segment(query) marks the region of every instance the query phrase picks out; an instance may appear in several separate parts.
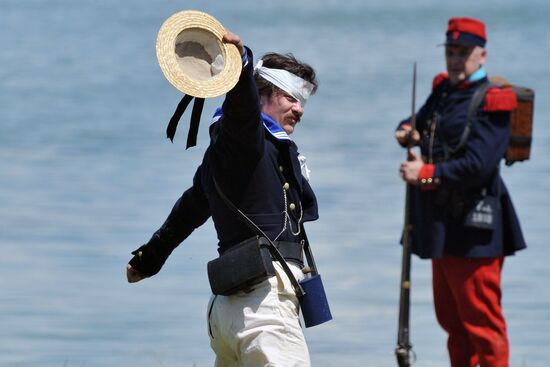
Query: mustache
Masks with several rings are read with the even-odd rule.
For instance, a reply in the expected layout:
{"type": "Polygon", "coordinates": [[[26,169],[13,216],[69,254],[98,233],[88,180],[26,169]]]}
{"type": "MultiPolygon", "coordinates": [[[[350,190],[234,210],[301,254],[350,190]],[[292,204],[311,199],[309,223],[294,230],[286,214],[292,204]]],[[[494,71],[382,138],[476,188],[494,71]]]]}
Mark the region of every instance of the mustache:
{"type": "Polygon", "coordinates": [[[291,118],[295,120],[296,124],[300,122],[301,120],[301,115],[298,114],[293,112],[289,112],[285,117],[287,118],[291,118]]]}

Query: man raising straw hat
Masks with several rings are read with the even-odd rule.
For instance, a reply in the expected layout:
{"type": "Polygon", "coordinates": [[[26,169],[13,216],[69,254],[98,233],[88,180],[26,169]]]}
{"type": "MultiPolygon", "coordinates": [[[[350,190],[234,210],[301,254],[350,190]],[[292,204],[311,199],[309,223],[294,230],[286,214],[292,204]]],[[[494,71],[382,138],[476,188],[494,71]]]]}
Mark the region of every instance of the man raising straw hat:
{"type": "MultiPolygon", "coordinates": [[[[235,83],[227,93],[222,106],[215,112],[210,131],[211,141],[195,174],[192,185],[177,201],[164,223],[146,244],[135,250],[127,268],[127,280],[132,283],[157,274],[172,251],[196,229],[212,217],[219,241],[219,254],[231,254],[237,246],[255,235],[230,208],[223,195],[263,231],[268,238],[276,243],[296,280],[305,279],[301,245],[305,239],[303,223],[318,219],[317,201],[310,185],[304,157],[299,156],[297,146],[290,137],[302,118],[306,101],[318,89],[314,69],[289,55],[267,53],[254,67],[252,50],[244,46],[239,36],[225,30],[221,39],[222,45],[239,51],[241,64],[235,83]]],[[[289,277],[279,262],[273,261],[276,275],[230,295],[213,295],[208,306],[208,329],[212,348],[216,354],[216,366],[310,366],[310,357],[298,316],[298,299],[289,277]]],[[[239,259],[250,262],[255,259],[239,259]]]]}

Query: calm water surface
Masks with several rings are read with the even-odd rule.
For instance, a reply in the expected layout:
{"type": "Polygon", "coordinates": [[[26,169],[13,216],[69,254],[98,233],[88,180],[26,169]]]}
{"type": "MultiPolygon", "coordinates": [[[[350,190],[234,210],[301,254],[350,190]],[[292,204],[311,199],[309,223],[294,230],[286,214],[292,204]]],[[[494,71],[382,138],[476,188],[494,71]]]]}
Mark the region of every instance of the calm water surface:
{"type": "MultiPolygon", "coordinates": [[[[397,177],[397,168],[404,155],[391,138],[395,123],[410,112],[410,86],[412,63],[418,62],[418,102],[425,100],[433,76],[444,68],[441,44],[447,19],[455,14],[482,17],[488,24],[488,72],[536,89],[535,136],[531,160],[502,170],[522,221],[529,248],[506,262],[503,282],[505,310],[512,344],[511,358],[513,367],[548,367],[550,330],[550,248],[547,243],[550,190],[548,102],[550,97],[549,34],[550,5],[544,1],[464,1],[444,6],[437,0],[401,2],[351,0],[252,2],[138,0],[130,2],[49,0],[0,0],[0,289],[0,366],[144,366],[211,366],[213,362],[205,327],[205,307],[210,293],[204,264],[216,255],[214,230],[210,221],[178,248],[158,276],[133,286],[125,282],[125,266],[131,251],[146,241],[160,225],[183,190],[187,188],[206,145],[208,116],[222,99],[207,100],[197,148],[185,151],[185,122],[172,145],[164,137],[164,127],[181,96],[163,77],[156,62],[154,45],[158,28],[169,15],[187,8],[209,12],[242,37],[258,56],[268,51],[291,52],[316,67],[321,84],[318,94],[308,103],[305,117],[295,137],[312,170],[312,182],[320,203],[321,220],[307,226],[335,318],[328,324],[306,330],[315,366],[393,366],[397,324],[398,286],[401,250],[398,244],[403,218],[404,186],[397,177]]],[[[445,337],[433,317],[429,262],[413,259],[411,337],[420,367],[446,366],[445,337]]]]}

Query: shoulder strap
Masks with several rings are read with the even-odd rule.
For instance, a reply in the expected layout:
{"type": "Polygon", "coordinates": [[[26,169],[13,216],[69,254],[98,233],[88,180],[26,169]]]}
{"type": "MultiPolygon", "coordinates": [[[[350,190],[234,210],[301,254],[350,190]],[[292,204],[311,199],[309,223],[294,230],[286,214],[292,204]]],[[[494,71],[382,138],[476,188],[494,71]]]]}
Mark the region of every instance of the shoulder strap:
{"type": "MultiPolygon", "coordinates": [[[[218,193],[227,206],[238,216],[241,221],[249,227],[252,231],[265,238],[269,244],[268,248],[275,259],[281,264],[291,283],[297,296],[302,297],[305,293],[305,292],[294,276],[284,258],[278,250],[271,239],[248,217],[229,200],[222,191],[214,177],[213,179],[215,187],[218,193]]],[[[308,252],[305,253],[309,260],[308,252]]]]}
{"type": "Polygon", "coordinates": [[[463,132],[459,142],[455,147],[450,147],[449,149],[450,153],[455,153],[461,149],[465,144],[468,138],[475,118],[476,118],[478,109],[483,101],[489,88],[495,84],[488,82],[483,84],[475,91],[471,101],[468,108],[466,125],[463,132]]]}
{"type": "Polygon", "coordinates": [[[303,223],[300,224],[304,239],[304,250],[307,262],[308,265],[311,270],[311,274],[312,276],[318,274],[318,272],[311,248],[304,228],[303,223]]]}

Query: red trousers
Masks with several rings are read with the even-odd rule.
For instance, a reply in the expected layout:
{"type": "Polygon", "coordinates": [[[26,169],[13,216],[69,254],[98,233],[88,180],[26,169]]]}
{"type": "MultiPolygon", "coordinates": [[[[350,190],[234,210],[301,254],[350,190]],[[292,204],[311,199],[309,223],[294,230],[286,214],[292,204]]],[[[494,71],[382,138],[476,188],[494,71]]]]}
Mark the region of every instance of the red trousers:
{"type": "Polygon", "coordinates": [[[432,260],[434,301],[436,316],[439,323],[448,334],[447,344],[452,367],[509,367],[509,347],[505,321],[502,313],[501,302],[501,274],[504,258],[474,258],[445,257],[432,260]]]}

